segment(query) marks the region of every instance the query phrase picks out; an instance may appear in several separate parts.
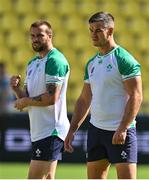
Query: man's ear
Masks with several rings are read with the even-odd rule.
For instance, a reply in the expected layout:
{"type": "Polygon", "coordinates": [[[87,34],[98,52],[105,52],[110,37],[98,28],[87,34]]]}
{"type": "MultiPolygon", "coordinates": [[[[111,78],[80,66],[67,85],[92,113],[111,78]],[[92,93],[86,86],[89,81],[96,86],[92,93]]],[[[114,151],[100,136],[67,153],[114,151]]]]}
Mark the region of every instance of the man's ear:
{"type": "Polygon", "coordinates": [[[109,28],[108,30],[108,34],[110,37],[113,33],[114,28],[113,30],[113,28],[109,28]]]}

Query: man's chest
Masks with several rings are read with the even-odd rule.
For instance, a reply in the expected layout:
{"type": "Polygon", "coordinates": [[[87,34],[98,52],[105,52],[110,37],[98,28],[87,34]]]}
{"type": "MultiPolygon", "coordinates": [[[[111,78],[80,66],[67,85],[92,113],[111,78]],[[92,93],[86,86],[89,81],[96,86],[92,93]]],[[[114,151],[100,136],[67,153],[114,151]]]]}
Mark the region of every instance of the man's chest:
{"type": "Polygon", "coordinates": [[[114,59],[97,59],[99,60],[95,59],[97,60],[88,68],[89,76],[89,80],[91,85],[98,86],[102,85],[102,86],[110,83],[111,85],[111,83],[121,79],[121,78],[118,68],[117,64],[112,60],[114,59]]]}

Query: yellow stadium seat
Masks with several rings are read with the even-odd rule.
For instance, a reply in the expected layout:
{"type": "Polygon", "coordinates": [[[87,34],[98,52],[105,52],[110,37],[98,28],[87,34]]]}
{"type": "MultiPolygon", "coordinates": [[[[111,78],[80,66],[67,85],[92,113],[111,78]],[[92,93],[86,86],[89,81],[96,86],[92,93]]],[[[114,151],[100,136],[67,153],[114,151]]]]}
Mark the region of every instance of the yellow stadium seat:
{"type": "Polygon", "coordinates": [[[86,18],[87,18],[93,14],[97,11],[99,11],[98,6],[97,8],[96,0],[81,0],[77,2],[79,3],[78,7],[78,11],[77,9],[78,15],[85,17],[86,18]]]}
{"type": "Polygon", "coordinates": [[[0,47],[5,46],[6,36],[5,38],[5,33],[2,31],[0,31],[0,47]]]}
{"type": "Polygon", "coordinates": [[[68,16],[74,14],[76,14],[76,5],[74,1],[75,0],[64,0],[66,1],[62,0],[59,0],[55,5],[55,10],[58,15],[63,16],[68,16]]]}
{"type": "Polygon", "coordinates": [[[110,13],[114,16],[117,16],[118,12],[119,14],[117,2],[116,0],[112,1],[114,0],[97,0],[97,5],[98,11],[105,11],[110,13]]]}
{"type": "Polygon", "coordinates": [[[140,51],[148,51],[148,46],[147,45],[149,41],[149,37],[145,36],[145,35],[140,33],[135,35],[134,36],[134,47],[140,51]]]}
{"type": "Polygon", "coordinates": [[[31,60],[34,55],[35,57],[35,54],[31,48],[23,47],[21,47],[17,49],[15,53],[14,58],[15,63],[19,64],[20,63],[24,64],[26,67],[27,64],[30,60],[30,58],[31,60]]]}
{"type": "Polygon", "coordinates": [[[29,13],[32,13],[34,10],[32,2],[34,1],[30,0],[17,0],[15,4],[15,12],[19,14],[20,15],[25,15],[29,13]]]}
{"type": "Polygon", "coordinates": [[[139,3],[140,12],[142,16],[143,14],[144,18],[149,18],[149,1],[147,0],[139,0],[138,5],[139,3]]]}
{"type": "Polygon", "coordinates": [[[64,48],[69,47],[69,40],[67,34],[62,31],[61,32],[57,32],[55,31],[53,35],[53,41],[55,46],[59,48],[64,48]]]}
{"type": "Polygon", "coordinates": [[[2,16],[1,24],[1,28],[5,31],[9,31],[13,29],[15,29],[19,27],[19,21],[16,15],[17,14],[8,13],[6,14],[4,14],[3,18],[2,16]]]}
{"type": "Polygon", "coordinates": [[[144,18],[136,15],[137,16],[131,17],[129,17],[125,19],[125,22],[128,32],[131,32],[132,34],[137,33],[142,33],[142,31],[146,31],[148,29],[148,25],[144,18]]]}
{"type": "Polygon", "coordinates": [[[8,35],[6,39],[6,44],[7,42],[8,47],[12,48],[16,48],[15,49],[19,47],[20,48],[26,46],[28,46],[28,42],[29,40],[24,33],[18,30],[15,30],[11,31],[8,35]]]}
{"type": "Polygon", "coordinates": [[[84,20],[83,20],[77,16],[75,15],[71,15],[73,16],[67,16],[63,19],[62,19],[63,21],[62,22],[64,31],[65,29],[67,33],[68,32],[80,33],[80,32],[82,29],[87,28],[87,24],[86,22],[86,26],[85,28],[85,23],[84,20]]]}
{"type": "MultiPolygon", "coordinates": [[[[35,8],[37,13],[41,15],[42,16],[46,16],[50,14],[53,14],[55,11],[54,5],[53,1],[49,0],[40,0],[36,2],[35,0],[36,5],[35,8]]],[[[55,13],[54,15],[56,15],[55,13]]]]}
{"type": "Polygon", "coordinates": [[[125,48],[129,51],[131,51],[134,47],[134,40],[131,34],[126,32],[122,32],[124,33],[121,33],[119,37],[117,43],[118,41],[118,44],[125,48]]]}
{"type": "Polygon", "coordinates": [[[0,3],[0,14],[3,14],[11,12],[12,8],[12,5],[10,0],[1,0],[0,3]]]}
{"type": "Polygon", "coordinates": [[[10,63],[12,58],[10,49],[6,47],[2,46],[1,45],[0,52],[0,61],[2,61],[6,63],[6,64],[10,63]]]}
{"type": "Polygon", "coordinates": [[[117,0],[119,12],[119,14],[125,17],[135,17],[135,15],[140,14],[138,2],[137,4],[137,1],[132,0],[126,1],[128,0],[117,0]]]}
{"type": "Polygon", "coordinates": [[[22,20],[21,23],[22,30],[26,32],[29,32],[30,27],[32,23],[36,21],[41,19],[38,15],[30,13],[28,14],[26,14],[22,20]]]}
{"type": "Polygon", "coordinates": [[[75,64],[77,60],[76,61],[76,56],[75,51],[67,46],[67,47],[64,48],[63,46],[61,50],[62,50],[62,51],[66,57],[70,65],[74,65],[75,64]]]}
{"type": "Polygon", "coordinates": [[[52,28],[54,31],[61,30],[63,26],[62,23],[61,17],[58,16],[54,14],[47,14],[46,18],[45,16],[45,20],[46,20],[51,24],[52,28]]]}
{"type": "Polygon", "coordinates": [[[89,33],[79,32],[81,33],[76,34],[73,38],[71,42],[71,44],[72,48],[77,49],[84,49],[92,46],[91,38],[90,37],[89,33]]]}

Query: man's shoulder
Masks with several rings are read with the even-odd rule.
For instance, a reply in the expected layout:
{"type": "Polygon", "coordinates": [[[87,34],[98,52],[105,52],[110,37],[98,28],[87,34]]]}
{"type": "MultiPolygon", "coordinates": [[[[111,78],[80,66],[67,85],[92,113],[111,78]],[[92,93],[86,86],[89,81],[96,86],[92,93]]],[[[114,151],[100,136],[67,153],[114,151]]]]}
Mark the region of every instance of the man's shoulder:
{"type": "Polygon", "coordinates": [[[47,63],[55,63],[58,64],[56,63],[60,64],[58,63],[63,64],[68,64],[68,62],[66,58],[62,52],[55,48],[52,48],[54,49],[50,52],[49,52],[47,61],[49,62],[47,63]]]}
{"type": "Polygon", "coordinates": [[[38,59],[38,56],[36,56],[32,57],[28,62],[28,65],[30,65],[30,64],[38,59]]]}
{"type": "Polygon", "coordinates": [[[117,57],[122,58],[124,59],[129,57],[133,58],[133,55],[126,49],[120,46],[117,48],[116,49],[114,52],[117,57]]]}
{"type": "Polygon", "coordinates": [[[92,63],[93,63],[97,56],[98,56],[97,52],[95,55],[88,59],[86,66],[87,64],[87,66],[92,63]]]}

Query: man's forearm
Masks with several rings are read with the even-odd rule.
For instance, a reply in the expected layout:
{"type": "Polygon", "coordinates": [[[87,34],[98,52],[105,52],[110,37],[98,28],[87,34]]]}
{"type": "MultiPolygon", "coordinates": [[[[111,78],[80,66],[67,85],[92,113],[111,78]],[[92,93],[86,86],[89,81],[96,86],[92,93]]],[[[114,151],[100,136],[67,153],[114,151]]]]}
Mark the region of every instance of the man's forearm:
{"type": "Polygon", "coordinates": [[[126,105],[125,111],[123,117],[123,118],[119,127],[121,129],[127,130],[135,117],[136,117],[140,108],[142,101],[142,97],[138,95],[130,97],[126,105]]]}
{"type": "Polygon", "coordinates": [[[71,122],[70,131],[74,132],[77,131],[77,130],[81,125],[84,121],[89,112],[90,108],[90,103],[84,103],[83,100],[79,99],[76,104],[75,109],[71,122]]]}
{"type": "Polygon", "coordinates": [[[53,105],[55,102],[54,96],[52,96],[48,93],[43,93],[45,94],[42,94],[38,96],[34,97],[30,97],[28,102],[28,106],[46,106],[53,105]]]}

